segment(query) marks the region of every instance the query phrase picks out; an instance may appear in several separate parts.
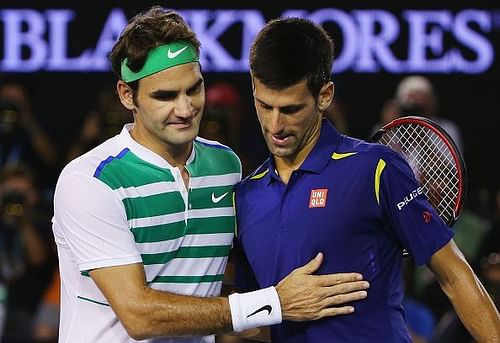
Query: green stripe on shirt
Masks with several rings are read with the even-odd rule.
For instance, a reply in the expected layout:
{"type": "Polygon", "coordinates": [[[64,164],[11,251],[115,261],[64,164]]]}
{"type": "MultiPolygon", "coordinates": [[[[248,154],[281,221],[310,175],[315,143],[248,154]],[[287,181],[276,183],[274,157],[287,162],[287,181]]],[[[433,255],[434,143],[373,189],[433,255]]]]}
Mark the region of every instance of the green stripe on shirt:
{"type": "Polygon", "coordinates": [[[212,246],[190,247],[182,247],[175,251],[168,252],[164,253],[146,254],[141,254],[143,261],[143,265],[159,264],[163,264],[168,262],[174,258],[193,258],[216,257],[223,257],[228,256],[232,245],[225,245],[223,246],[212,246]]]}
{"type": "Polygon", "coordinates": [[[136,155],[129,151],[120,159],[115,159],[106,165],[97,178],[108,185],[112,189],[135,187],[162,181],[169,181],[174,182],[175,180],[169,169],[161,168],[138,158],[136,155]]]}
{"type": "Polygon", "coordinates": [[[191,276],[158,276],[153,279],[152,283],[196,283],[211,282],[215,282],[222,281],[224,276],[222,273],[217,275],[213,275],[191,276]]]}
{"type": "Polygon", "coordinates": [[[179,192],[168,192],[166,193],[157,194],[149,196],[133,198],[126,198],[122,200],[126,210],[127,220],[133,219],[150,217],[181,212],[185,212],[185,206],[184,201],[179,192]]]}

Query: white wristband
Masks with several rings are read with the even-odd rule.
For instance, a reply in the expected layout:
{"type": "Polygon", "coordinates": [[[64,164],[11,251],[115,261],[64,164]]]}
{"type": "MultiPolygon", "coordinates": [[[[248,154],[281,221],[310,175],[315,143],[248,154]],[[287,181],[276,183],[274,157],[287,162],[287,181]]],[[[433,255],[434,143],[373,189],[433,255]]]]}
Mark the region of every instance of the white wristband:
{"type": "Polygon", "coordinates": [[[240,332],[252,328],[277,324],[282,323],[282,318],[281,307],[279,297],[275,287],[268,287],[268,288],[246,293],[235,293],[228,296],[231,313],[233,329],[236,332],[240,332]]]}

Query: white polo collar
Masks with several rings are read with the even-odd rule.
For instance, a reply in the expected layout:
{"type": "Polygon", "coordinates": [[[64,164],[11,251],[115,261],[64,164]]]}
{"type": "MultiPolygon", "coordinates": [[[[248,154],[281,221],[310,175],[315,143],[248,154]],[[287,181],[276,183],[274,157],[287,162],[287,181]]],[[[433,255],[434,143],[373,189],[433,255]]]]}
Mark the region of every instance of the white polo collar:
{"type": "MultiPolygon", "coordinates": [[[[129,148],[131,152],[132,152],[141,159],[149,163],[153,164],[162,168],[175,169],[177,168],[168,163],[165,159],[156,153],[140,144],[131,137],[130,132],[134,126],[133,122],[128,124],[125,124],[119,136],[124,145],[129,148]]],[[[186,162],[186,166],[193,162],[195,156],[194,141],[193,146],[190,156],[186,162]]]]}

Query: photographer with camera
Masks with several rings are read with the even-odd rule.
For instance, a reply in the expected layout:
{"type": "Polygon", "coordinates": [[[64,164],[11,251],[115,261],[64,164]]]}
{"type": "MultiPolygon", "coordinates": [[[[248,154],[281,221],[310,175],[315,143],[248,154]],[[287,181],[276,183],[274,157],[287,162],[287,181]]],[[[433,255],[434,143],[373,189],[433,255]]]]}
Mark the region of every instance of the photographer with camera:
{"type": "Polygon", "coordinates": [[[0,83],[0,168],[22,164],[40,172],[42,186],[45,188],[52,188],[55,182],[56,168],[59,158],[55,145],[33,112],[31,104],[31,98],[28,91],[23,84],[12,81],[4,81],[0,83]]]}
{"type": "Polygon", "coordinates": [[[131,113],[124,108],[119,101],[115,93],[107,88],[99,90],[97,104],[96,108],[87,113],[81,125],[81,129],[77,138],[71,145],[65,157],[65,164],[77,157],[90,150],[121,131],[123,125],[133,120],[131,113]]]}
{"type": "Polygon", "coordinates": [[[0,280],[7,292],[6,311],[3,340],[7,342],[31,342],[31,325],[33,317],[44,291],[50,281],[55,263],[55,256],[50,234],[50,210],[44,207],[40,199],[33,177],[28,170],[22,166],[10,166],[0,170],[0,280]]]}
{"type": "Polygon", "coordinates": [[[420,75],[413,75],[403,78],[398,84],[395,96],[395,99],[399,108],[399,114],[407,116],[424,116],[429,118],[441,126],[451,137],[458,147],[463,153],[463,146],[461,130],[456,123],[439,115],[439,103],[438,95],[433,85],[429,79],[420,75]]]}

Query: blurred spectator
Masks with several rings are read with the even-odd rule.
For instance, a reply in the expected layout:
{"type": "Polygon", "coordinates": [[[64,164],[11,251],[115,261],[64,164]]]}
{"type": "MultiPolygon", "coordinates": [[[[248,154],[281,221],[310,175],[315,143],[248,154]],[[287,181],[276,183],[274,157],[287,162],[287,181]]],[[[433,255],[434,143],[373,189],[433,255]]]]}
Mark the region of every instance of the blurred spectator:
{"type": "Polygon", "coordinates": [[[13,82],[6,82],[0,85],[0,167],[14,165],[23,164],[35,170],[40,171],[41,181],[44,187],[49,187],[55,182],[55,168],[58,161],[58,154],[54,144],[39,123],[32,110],[31,105],[31,100],[26,89],[22,84],[13,82]]]}
{"type": "Polygon", "coordinates": [[[402,79],[397,86],[395,97],[386,101],[379,115],[379,120],[370,133],[370,138],[379,129],[384,125],[397,118],[403,116],[419,116],[426,117],[432,120],[442,127],[450,136],[456,144],[459,150],[463,153],[463,144],[461,132],[458,126],[452,121],[439,116],[439,105],[437,93],[429,80],[422,76],[409,76],[402,79]]]}
{"type": "Polygon", "coordinates": [[[82,128],[77,138],[70,147],[65,160],[66,163],[86,152],[103,142],[107,139],[120,133],[124,124],[132,122],[133,120],[131,112],[125,109],[119,101],[119,98],[110,89],[106,88],[99,92],[96,109],[91,111],[85,116],[82,128]]]}
{"type": "Polygon", "coordinates": [[[395,98],[401,116],[422,116],[427,117],[437,123],[447,132],[456,144],[459,150],[463,152],[463,147],[462,136],[459,127],[452,121],[439,116],[439,105],[437,93],[429,80],[422,76],[408,76],[401,80],[397,87],[395,98]]]}
{"type": "Polygon", "coordinates": [[[372,129],[370,133],[370,138],[383,126],[396,118],[400,117],[400,109],[396,100],[392,99],[388,99],[390,100],[385,101],[382,108],[381,112],[379,114],[379,120],[372,129]]]}
{"type": "Polygon", "coordinates": [[[50,228],[50,220],[51,210],[41,203],[39,194],[29,170],[21,166],[10,166],[4,168],[0,174],[0,276],[6,286],[7,292],[7,303],[3,342],[32,342],[31,331],[33,316],[42,296],[44,290],[50,281],[55,264],[55,257],[50,228]]]}
{"type": "Polygon", "coordinates": [[[231,84],[223,82],[219,82],[206,87],[206,99],[204,112],[200,129],[200,136],[209,139],[218,141],[233,148],[238,148],[239,142],[239,138],[238,134],[241,128],[241,100],[239,92],[236,87],[231,84]]]}

